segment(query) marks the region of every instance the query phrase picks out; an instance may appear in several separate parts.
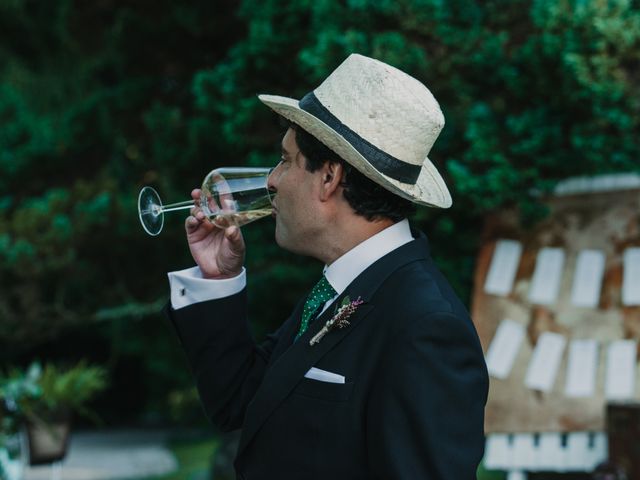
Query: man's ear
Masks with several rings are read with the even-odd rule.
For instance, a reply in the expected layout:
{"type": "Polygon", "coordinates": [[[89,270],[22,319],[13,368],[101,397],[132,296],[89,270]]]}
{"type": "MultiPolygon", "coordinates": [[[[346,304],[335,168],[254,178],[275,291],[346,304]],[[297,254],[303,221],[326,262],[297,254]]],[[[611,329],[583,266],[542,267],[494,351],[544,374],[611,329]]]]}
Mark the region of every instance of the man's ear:
{"type": "Polygon", "coordinates": [[[335,162],[326,161],[321,169],[321,178],[320,201],[326,201],[340,191],[344,169],[342,164],[335,162]]]}

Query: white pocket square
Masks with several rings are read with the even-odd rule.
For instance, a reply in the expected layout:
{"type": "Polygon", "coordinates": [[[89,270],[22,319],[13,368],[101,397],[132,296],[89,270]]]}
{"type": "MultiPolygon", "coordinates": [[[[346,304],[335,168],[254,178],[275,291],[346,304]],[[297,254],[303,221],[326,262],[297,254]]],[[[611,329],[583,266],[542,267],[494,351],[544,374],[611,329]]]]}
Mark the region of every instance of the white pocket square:
{"type": "Polygon", "coordinates": [[[320,369],[313,367],[303,376],[306,378],[329,383],[334,383],[345,384],[345,377],[341,375],[320,369]]]}

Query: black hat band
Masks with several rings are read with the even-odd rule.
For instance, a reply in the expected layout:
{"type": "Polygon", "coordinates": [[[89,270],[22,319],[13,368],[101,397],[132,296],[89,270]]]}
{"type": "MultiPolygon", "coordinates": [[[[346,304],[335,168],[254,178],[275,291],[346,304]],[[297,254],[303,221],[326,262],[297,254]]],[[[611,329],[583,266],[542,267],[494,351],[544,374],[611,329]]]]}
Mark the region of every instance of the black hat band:
{"type": "Polygon", "coordinates": [[[400,182],[410,184],[415,184],[419,176],[421,170],[421,166],[407,163],[388,154],[361,137],[345,125],[330,112],[318,99],[312,91],[303,97],[299,102],[299,107],[317,118],[326,124],[338,133],[348,142],[381,173],[400,182]]]}

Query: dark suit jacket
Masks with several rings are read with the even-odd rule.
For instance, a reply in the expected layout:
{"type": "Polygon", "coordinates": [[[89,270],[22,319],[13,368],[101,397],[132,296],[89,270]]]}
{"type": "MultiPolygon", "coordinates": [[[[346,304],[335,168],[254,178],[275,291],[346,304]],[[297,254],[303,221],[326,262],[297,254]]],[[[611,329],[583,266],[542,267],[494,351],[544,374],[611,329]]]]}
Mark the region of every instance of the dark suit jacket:
{"type": "Polygon", "coordinates": [[[340,304],[344,296],[365,301],[349,319],[350,326],[329,332],[316,346],[308,343],[336,310],[331,305],[298,341],[294,342],[304,302],[300,302],[288,320],[261,345],[255,345],[248,328],[245,290],[228,298],[199,303],[177,310],[167,309],[190,362],[205,410],[212,421],[224,430],[243,428],[235,465],[238,478],[249,480],[258,479],[427,479],[468,480],[476,478],[476,468],[482,457],[484,445],[483,422],[488,380],[481,347],[468,313],[429,257],[427,239],[422,236],[383,257],[357,277],[335,303],[340,304]],[[303,377],[313,366],[345,376],[345,384],[326,383],[303,377]]]}

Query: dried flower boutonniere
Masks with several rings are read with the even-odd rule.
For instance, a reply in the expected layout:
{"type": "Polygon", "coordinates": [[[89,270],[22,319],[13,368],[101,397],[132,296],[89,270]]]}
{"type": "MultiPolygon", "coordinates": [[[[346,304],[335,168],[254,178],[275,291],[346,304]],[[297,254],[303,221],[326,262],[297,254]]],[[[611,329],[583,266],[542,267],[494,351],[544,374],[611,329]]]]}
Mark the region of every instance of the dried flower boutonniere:
{"type": "Polygon", "coordinates": [[[320,341],[328,332],[337,328],[343,328],[349,325],[348,319],[364,301],[359,296],[357,300],[351,301],[347,295],[343,300],[343,301],[340,307],[336,309],[332,318],[328,320],[319,332],[310,340],[309,344],[312,346],[320,342],[320,341]]]}

